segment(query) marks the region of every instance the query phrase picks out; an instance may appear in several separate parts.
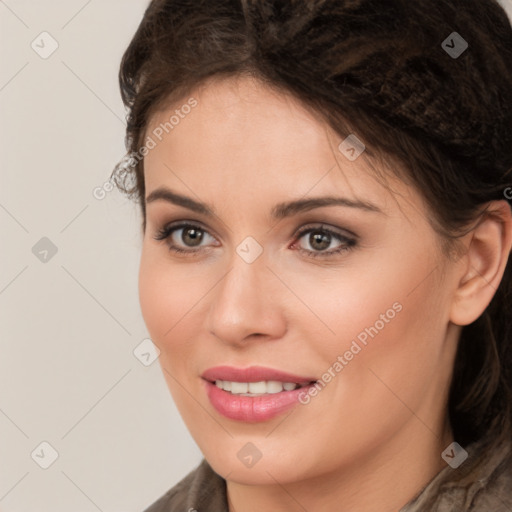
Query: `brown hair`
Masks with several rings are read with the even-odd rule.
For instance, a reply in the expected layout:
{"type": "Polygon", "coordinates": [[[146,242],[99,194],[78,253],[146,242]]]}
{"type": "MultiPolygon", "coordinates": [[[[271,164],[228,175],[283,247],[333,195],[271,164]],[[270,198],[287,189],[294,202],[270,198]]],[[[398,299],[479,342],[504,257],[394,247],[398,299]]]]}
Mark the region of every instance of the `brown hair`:
{"type": "MultiPolygon", "coordinates": [[[[504,199],[512,169],[512,26],[503,8],[494,0],[215,0],[153,0],[123,57],[119,76],[122,98],[128,110],[125,144],[133,166],[121,162],[112,174],[119,188],[139,201],[145,230],[145,196],[143,160],[134,161],[133,154],[139,154],[151,114],[171,101],[183,98],[206,79],[248,73],[273,86],[291,93],[325,119],[343,138],[354,131],[365,143],[369,157],[400,161],[406,174],[396,168],[402,179],[412,182],[426,199],[432,214],[432,224],[445,240],[453,242],[471,222],[476,220],[488,201],[504,199]],[[448,53],[454,46],[453,32],[457,32],[470,46],[459,56],[448,53]]],[[[450,392],[449,413],[455,439],[463,445],[489,435],[493,446],[512,435],[512,272],[509,264],[500,286],[483,316],[462,330],[450,392]]]]}

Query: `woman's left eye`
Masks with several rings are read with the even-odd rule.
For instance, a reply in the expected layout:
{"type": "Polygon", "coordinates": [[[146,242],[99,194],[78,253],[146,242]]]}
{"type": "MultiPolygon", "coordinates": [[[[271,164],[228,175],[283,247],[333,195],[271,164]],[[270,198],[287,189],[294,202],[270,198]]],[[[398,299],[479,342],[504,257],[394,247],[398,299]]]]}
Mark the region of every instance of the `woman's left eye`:
{"type": "MultiPolygon", "coordinates": [[[[304,228],[295,235],[295,241],[291,247],[298,245],[298,250],[312,257],[322,257],[326,258],[350,249],[357,244],[355,237],[348,236],[323,226],[312,227],[304,228]],[[311,249],[306,248],[299,242],[304,239],[311,249]],[[335,245],[333,249],[333,242],[335,245]]],[[[194,254],[206,249],[209,244],[203,245],[201,244],[209,239],[217,245],[216,239],[203,228],[197,225],[188,223],[183,223],[176,225],[168,225],[162,228],[153,238],[157,240],[168,240],[167,244],[170,250],[176,253],[194,254]]]]}
{"type": "Polygon", "coordinates": [[[304,238],[309,245],[314,250],[306,249],[303,246],[298,249],[307,253],[313,257],[322,257],[326,258],[330,256],[338,254],[350,249],[355,246],[357,242],[355,238],[338,232],[323,226],[302,229],[297,236],[299,241],[304,238]],[[336,241],[339,244],[333,248],[331,244],[336,241]]]}

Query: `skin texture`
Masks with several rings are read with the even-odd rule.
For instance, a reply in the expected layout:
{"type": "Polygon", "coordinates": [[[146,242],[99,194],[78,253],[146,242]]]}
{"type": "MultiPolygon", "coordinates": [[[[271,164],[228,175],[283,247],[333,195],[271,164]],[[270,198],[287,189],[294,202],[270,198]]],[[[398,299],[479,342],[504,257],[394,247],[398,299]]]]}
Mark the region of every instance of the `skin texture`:
{"type": "MultiPolygon", "coordinates": [[[[210,205],[216,214],[209,217],[159,199],[148,203],[139,279],[140,304],[151,338],[161,351],[159,360],[169,389],[189,430],[213,469],[227,480],[230,511],[396,511],[414,497],[445,465],[440,454],[453,440],[447,416],[447,397],[460,327],[475,320],[487,306],[503,274],[511,243],[510,208],[502,201],[492,205],[494,212],[462,239],[463,255],[451,260],[441,249],[439,237],[428,222],[430,215],[418,192],[388,173],[386,185],[376,179],[364,155],[351,162],[336,149],[343,139],[289,95],[268,88],[253,78],[214,80],[190,93],[199,102],[145,157],[146,196],[161,186],[210,205]],[[299,405],[272,420],[249,424],[222,417],[209,403],[201,373],[217,364],[244,367],[259,365],[320,379],[366,327],[372,326],[397,302],[402,308],[307,405],[299,405]],[[381,212],[343,206],[326,206],[276,221],[270,218],[271,209],[280,202],[323,196],[337,196],[374,204],[381,212]],[[345,244],[333,237],[323,253],[307,233],[300,238],[295,234],[303,225],[318,229],[321,223],[357,242],[339,254],[324,255],[345,244]],[[200,253],[180,228],[167,240],[154,240],[166,223],[189,220],[204,230],[200,253]],[[263,253],[250,265],[236,253],[236,247],[250,235],[263,247],[263,253]],[[236,455],[250,441],[263,455],[253,467],[247,468],[236,455]],[[177,254],[168,249],[171,242],[191,253],[177,254]]],[[[146,134],[170,117],[178,103],[154,115],[146,134]]]]}

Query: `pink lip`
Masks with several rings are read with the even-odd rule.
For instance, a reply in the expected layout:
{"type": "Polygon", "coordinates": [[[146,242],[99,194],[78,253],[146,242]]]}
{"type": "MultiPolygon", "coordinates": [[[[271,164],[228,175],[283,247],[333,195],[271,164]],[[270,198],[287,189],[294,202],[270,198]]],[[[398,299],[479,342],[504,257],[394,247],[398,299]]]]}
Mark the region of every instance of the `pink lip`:
{"type": "Polygon", "coordinates": [[[211,382],[218,380],[224,380],[238,382],[256,382],[273,380],[283,382],[293,382],[301,384],[306,384],[318,380],[313,377],[295,375],[266,367],[254,366],[246,368],[238,368],[227,366],[219,366],[210,368],[201,375],[202,378],[211,382]]]}
{"type": "Polygon", "coordinates": [[[317,379],[295,375],[268,368],[254,366],[244,369],[224,366],[207,369],[201,376],[205,381],[207,395],[214,408],[221,414],[230,419],[247,422],[259,422],[269,420],[291,408],[299,403],[298,397],[302,393],[307,393],[312,381],[317,379]],[[214,382],[216,380],[225,380],[237,382],[256,382],[273,380],[283,382],[294,382],[305,386],[294,390],[253,397],[234,395],[217,387],[214,382]]]}

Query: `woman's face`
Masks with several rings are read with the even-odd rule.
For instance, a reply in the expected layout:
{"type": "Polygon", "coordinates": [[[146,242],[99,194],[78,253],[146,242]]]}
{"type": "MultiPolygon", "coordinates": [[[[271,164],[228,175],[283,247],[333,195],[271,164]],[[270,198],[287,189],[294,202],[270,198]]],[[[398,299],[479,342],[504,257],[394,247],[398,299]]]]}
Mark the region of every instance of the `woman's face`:
{"type": "Polygon", "coordinates": [[[417,191],[388,174],[387,187],[367,168],[366,157],[342,139],[288,95],[272,91],[250,78],[211,82],[187,99],[153,116],[146,135],[152,138],[145,161],[147,217],[138,282],[142,311],[149,333],[161,352],[160,361],[167,384],[189,430],[215,471],[231,480],[246,483],[295,482],[379,459],[384,467],[392,457],[406,459],[420,452],[422,446],[443,445],[447,393],[459,330],[448,321],[456,277],[452,263],[442,255],[426,209],[417,191]]]}

